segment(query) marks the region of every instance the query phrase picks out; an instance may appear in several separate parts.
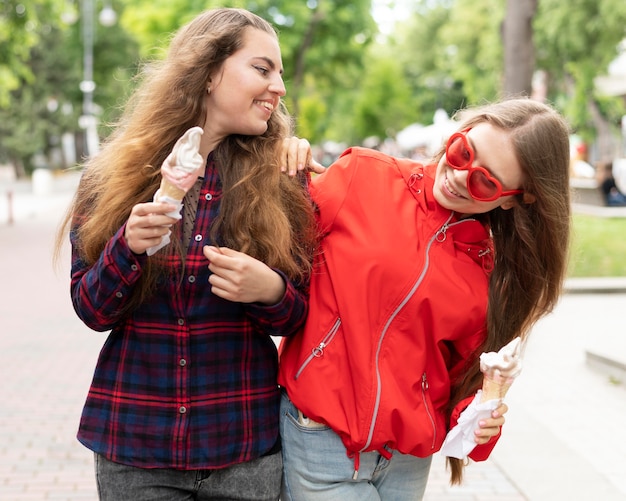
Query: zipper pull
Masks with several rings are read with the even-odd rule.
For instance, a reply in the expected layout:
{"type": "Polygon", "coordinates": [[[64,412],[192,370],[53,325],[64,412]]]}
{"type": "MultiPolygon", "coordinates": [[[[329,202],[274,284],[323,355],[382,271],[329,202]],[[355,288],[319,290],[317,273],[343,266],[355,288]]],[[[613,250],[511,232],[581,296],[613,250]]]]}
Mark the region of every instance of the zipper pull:
{"type": "Polygon", "coordinates": [[[323,356],[323,351],[326,345],[324,342],[321,342],[318,346],[312,349],[312,353],[314,357],[319,358],[322,356],[323,356]]]}
{"type": "Polygon", "coordinates": [[[454,215],[454,212],[452,212],[445,223],[443,225],[436,233],[435,236],[435,240],[440,243],[445,241],[447,237],[446,236],[447,229],[449,228],[449,224],[454,215]]]}
{"type": "Polygon", "coordinates": [[[429,386],[427,381],[427,377],[425,371],[422,376],[422,389],[424,392],[428,390],[429,386]]]}

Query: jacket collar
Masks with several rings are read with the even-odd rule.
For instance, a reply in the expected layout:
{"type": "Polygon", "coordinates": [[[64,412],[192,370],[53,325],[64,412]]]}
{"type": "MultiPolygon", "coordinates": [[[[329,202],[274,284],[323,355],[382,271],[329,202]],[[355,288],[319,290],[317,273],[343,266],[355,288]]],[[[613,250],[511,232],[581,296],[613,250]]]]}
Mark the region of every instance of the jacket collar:
{"type": "Polygon", "coordinates": [[[407,159],[399,159],[400,169],[410,192],[416,200],[421,210],[428,215],[429,220],[440,226],[447,223],[448,229],[446,230],[447,238],[452,238],[457,250],[466,254],[482,266],[487,273],[493,269],[493,243],[488,226],[474,218],[460,219],[455,212],[450,219],[451,211],[441,206],[435,199],[433,195],[434,179],[436,164],[423,165],[407,159]]]}

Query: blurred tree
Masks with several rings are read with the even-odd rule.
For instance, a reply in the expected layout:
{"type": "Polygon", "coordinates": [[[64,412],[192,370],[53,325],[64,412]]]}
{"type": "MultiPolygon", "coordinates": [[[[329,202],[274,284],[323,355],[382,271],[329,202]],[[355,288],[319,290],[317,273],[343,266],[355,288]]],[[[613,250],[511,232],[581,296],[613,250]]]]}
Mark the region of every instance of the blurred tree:
{"type": "MultiPolygon", "coordinates": [[[[546,72],[550,101],[556,103],[579,133],[589,141],[603,124],[617,125],[625,106],[616,99],[595,95],[594,76],[605,73],[608,64],[616,55],[617,44],[625,35],[626,3],[622,0],[575,0],[565,3],[555,0],[416,0],[411,4],[415,14],[397,23],[395,30],[384,38],[378,38],[369,0],[232,0],[111,0],[120,20],[114,27],[105,28],[96,23],[94,70],[94,101],[101,109],[101,136],[108,134],[107,123],[115,120],[133,85],[133,77],[142,58],[161,58],[172,33],[204,9],[220,6],[244,7],[271,21],[278,28],[283,56],[288,109],[297,116],[298,134],[318,143],[328,139],[356,143],[371,135],[391,135],[413,121],[429,124],[437,107],[452,114],[459,108],[510,93],[527,92],[529,67],[546,72]],[[529,45],[522,65],[506,38],[511,19],[522,22],[517,26],[527,29],[534,1],[539,3],[532,24],[536,64],[532,66],[529,45]],[[525,16],[512,16],[511,7],[527,7],[525,16]],[[522,76],[510,76],[510,69],[522,71],[522,76]],[[519,89],[510,87],[510,81],[518,81],[519,89]]],[[[76,132],[83,99],[78,85],[82,78],[82,43],[79,21],[68,24],[67,9],[73,6],[74,19],[80,14],[76,0],[4,0],[0,5],[0,162],[10,159],[30,170],[34,153],[41,154],[53,165],[59,136],[66,132],[76,132]]],[[[529,32],[515,37],[529,42],[529,32]]],[[[99,9],[104,0],[94,0],[99,9]]]]}
{"type": "Polygon", "coordinates": [[[442,28],[440,42],[444,44],[444,53],[440,57],[440,64],[445,72],[456,81],[462,82],[463,92],[467,98],[467,104],[478,103],[485,100],[495,100],[501,96],[503,79],[503,48],[500,29],[504,15],[504,0],[456,0],[450,10],[450,16],[447,23],[442,28]]]}
{"type": "Polygon", "coordinates": [[[42,29],[41,19],[56,19],[62,0],[38,0],[37,5],[33,2],[24,2],[20,0],[3,0],[0,4],[0,108],[7,108],[10,102],[10,92],[18,88],[21,81],[29,81],[33,79],[33,75],[28,65],[29,53],[30,49],[39,42],[42,29]]]}
{"type": "Polygon", "coordinates": [[[590,143],[600,131],[606,130],[609,124],[615,128],[624,112],[624,100],[597,95],[593,78],[606,72],[609,62],[616,57],[618,44],[626,35],[626,3],[622,0],[573,0],[567,3],[556,0],[421,0],[416,2],[415,14],[397,30],[398,55],[401,59],[416,96],[422,103],[418,110],[433,109],[432,89],[437,89],[438,101],[451,114],[460,106],[471,105],[513,94],[530,94],[533,73],[539,69],[547,75],[548,99],[562,111],[575,129],[590,143]]]}
{"type": "Polygon", "coordinates": [[[413,114],[410,121],[404,125],[415,122],[426,124],[431,124],[436,109],[442,108],[451,114],[468,100],[463,91],[463,83],[461,79],[455,79],[452,71],[458,51],[457,47],[446,39],[446,26],[450,23],[452,2],[441,1],[434,4],[422,1],[416,7],[415,14],[405,21],[397,25],[394,35],[385,43],[388,56],[396,59],[404,70],[405,78],[412,90],[409,106],[413,114]]]}
{"type": "Polygon", "coordinates": [[[532,80],[535,69],[535,63],[532,22],[537,9],[537,0],[506,0],[506,11],[502,26],[502,36],[504,52],[504,71],[503,92],[504,96],[516,96],[523,95],[530,96],[532,92],[532,80]]]}
{"type": "Polygon", "coordinates": [[[378,30],[370,14],[371,0],[309,0],[305,2],[296,2],[292,0],[243,0],[239,1],[207,0],[136,0],[128,5],[121,22],[139,40],[142,56],[162,57],[162,53],[155,46],[165,48],[168,42],[167,34],[172,33],[204,9],[218,7],[232,7],[245,8],[259,15],[273,24],[279,32],[287,90],[286,104],[293,115],[298,117],[298,127],[312,132],[311,140],[319,140],[340,109],[336,104],[353,90],[360,79],[366,47],[378,30]],[[327,113],[321,117],[310,108],[312,95],[321,100],[327,113]],[[310,124],[306,121],[313,117],[323,120],[324,124],[310,124]],[[307,108],[305,113],[301,113],[301,99],[305,100],[307,108]]]}
{"type": "Polygon", "coordinates": [[[11,104],[7,109],[0,109],[0,160],[7,161],[14,165],[18,178],[34,168],[32,162],[35,154],[48,152],[58,147],[63,132],[76,129],[77,117],[72,111],[72,100],[69,91],[68,80],[78,82],[78,72],[73,66],[70,53],[65,50],[64,33],[57,27],[50,25],[43,25],[38,36],[40,42],[29,50],[29,57],[26,62],[26,73],[37,76],[31,79],[18,78],[18,87],[9,93],[11,104]]]}
{"type": "Polygon", "coordinates": [[[416,114],[411,102],[411,89],[402,68],[396,59],[389,58],[385,55],[379,56],[373,54],[368,58],[370,70],[365,72],[360,86],[357,92],[358,96],[355,106],[354,117],[354,128],[357,138],[363,138],[373,136],[383,139],[394,136],[406,125],[414,121],[416,114]]]}
{"type": "MultiPolygon", "coordinates": [[[[46,23],[37,24],[37,42],[30,47],[21,72],[15,74],[18,86],[7,94],[11,105],[0,110],[0,160],[13,164],[19,177],[33,170],[36,161],[50,168],[67,167],[69,161],[81,156],[83,151],[82,134],[78,126],[78,118],[82,112],[82,93],[78,87],[82,77],[82,60],[83,49],[80,24],[76,11],[69,17],[62,16],[66,13],[59,8],[52,10],[48,0],[38,0],[30,5],[31,17],[37,19],[47,19],[46,23]],[[61,147],[61,138],[67,133],[75,135],[78,151],[66,158],[61,147]]],[[[136,44],[119,26],[103,27],[95,24],[96,31],[94,50],[94,79],[97,84],[94,94],[94,101],[102,112],[102,121],[114,120],[118,111],[117,101],[127,93],[136,68],[138,53],[136,44]]]]}
{"type": "Polygon", "coordinates": [[[622,0],[571,0],[566,3],[555,0],[541,0],[534,25],[537,54],[537,66],[549,74],[549,98],[558,102],[575,130],[588,142],[593,142],[598,128],[604,127],[603,120],[616,124],[624,111],[618,100],[598,97],[593,80],[598,75],[606,73],[608,65],[617,55],[618,44],[626,35],[626,3],[622,0]]]}

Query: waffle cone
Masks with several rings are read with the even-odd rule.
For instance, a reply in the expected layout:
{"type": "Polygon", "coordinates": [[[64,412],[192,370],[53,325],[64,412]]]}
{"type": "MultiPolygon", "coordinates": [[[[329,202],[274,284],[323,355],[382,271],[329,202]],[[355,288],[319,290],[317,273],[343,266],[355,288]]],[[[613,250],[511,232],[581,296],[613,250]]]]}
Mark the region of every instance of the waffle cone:
{"type": "Polygon", "coordinates": [[[499,381],[485,377],[484,376],[483,382],[481,398],[481,403],[490,400],[496,399],[501,400],[504,398],[512,383],[512,381],[503,380],[499,381]]]}
{"type": "Polygon", "coordinates": [[[174,200],[182,201],[186,193],[186,191],[170,183],[170,182],[163,178],[158,192],[158,197],[168,197],[174,200]]]}

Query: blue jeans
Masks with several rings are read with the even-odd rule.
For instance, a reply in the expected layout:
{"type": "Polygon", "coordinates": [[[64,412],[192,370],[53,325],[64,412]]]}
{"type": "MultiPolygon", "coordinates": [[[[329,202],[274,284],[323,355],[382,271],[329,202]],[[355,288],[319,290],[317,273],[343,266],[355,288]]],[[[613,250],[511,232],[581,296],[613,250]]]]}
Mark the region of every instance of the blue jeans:
{"type": "Polygon", "coordinates": [[[281,415],[280,428],[283,451],[283,464],[284,474],[281,501],[417,501],[422,499],[426,488],[432,457],[420,458],[394,451],[391,459],[387,460],[377,452],[360,453],[360,466],[357,479],[353,480],[354,460],[347,456],[346,449],[338,435],[328,427],[303,418],[284,392],[281,401],[281,415]]]}
{"type": "Polygon", "coordinates": [[[255,501],[279,501],[282,471],[282,461],[281,452],[265,456],[252,461],[235,465],[224,469],[202,470],[150,469],[139,468],[112,462],[95,453],[95,468],[98,492],[100,501],[180,501],[184,500],[255,501]]]}

